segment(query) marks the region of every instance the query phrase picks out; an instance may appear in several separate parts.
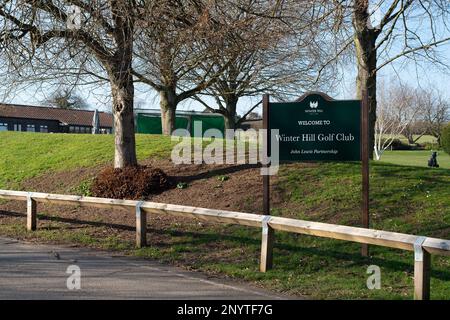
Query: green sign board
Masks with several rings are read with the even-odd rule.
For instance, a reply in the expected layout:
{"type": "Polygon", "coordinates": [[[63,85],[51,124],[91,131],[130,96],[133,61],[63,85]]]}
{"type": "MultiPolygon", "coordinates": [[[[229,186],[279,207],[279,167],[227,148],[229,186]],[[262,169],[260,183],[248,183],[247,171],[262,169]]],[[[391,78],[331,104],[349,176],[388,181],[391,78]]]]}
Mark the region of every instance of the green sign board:
{"type": "Polygon", "coordinates": [[[298,102],[282,103],[269,103],[268,114],[268,129],[278,129],[279,133],[275,137],[279,144],[279,161],[303,161],[316,160],[339,161],[361,161],[360,151],[361,147],[361,102],[357,100],[334,100],[323,94],[313,93],[300,98],[298,102]]]}

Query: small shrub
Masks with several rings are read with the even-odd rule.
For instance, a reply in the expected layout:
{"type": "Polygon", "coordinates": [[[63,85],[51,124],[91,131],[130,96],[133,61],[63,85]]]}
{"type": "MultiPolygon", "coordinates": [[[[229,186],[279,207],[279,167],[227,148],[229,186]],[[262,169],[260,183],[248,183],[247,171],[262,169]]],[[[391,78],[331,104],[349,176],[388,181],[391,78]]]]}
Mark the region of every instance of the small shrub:
{"type": "Polygon", "coordinates": [[[450,154],[450,123],[443,128],[441,135],[441,145],[444,151],[448,154],[450,154]]]}
{"type": "Polygon", "coordinates": [[[143,166],[138,166],[136,167],[128,167],[121,169],[108,168],[101,172],[94,180],[91,189],[92,194],[97,197],[138,200],[143,199],[147,199],[150,195],[159,193],[172,187],[173,184],[171,179],[160,169],[143,166]]]}

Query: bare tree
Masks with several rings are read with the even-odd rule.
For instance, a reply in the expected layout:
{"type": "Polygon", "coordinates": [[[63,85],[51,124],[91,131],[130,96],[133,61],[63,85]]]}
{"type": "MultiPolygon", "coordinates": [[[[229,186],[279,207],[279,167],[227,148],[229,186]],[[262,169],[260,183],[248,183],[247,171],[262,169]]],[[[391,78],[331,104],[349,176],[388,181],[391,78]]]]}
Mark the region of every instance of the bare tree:
{"type": "Polygon", "coordinates": [[[358,98],[362,98],[363,92],[367,93],[369,101],[369,142],[371,149],[374,145],[375,127],[377,112],[377,73],[383,68],[400,59],[413,63],[417,66],[421,63],[431,63],[448,70],[449,66],[444,64],[435,48],[450,40],[450,29],[448,24],[450,9],[450,2],[446,0],[332,0],[325,3],[335,9],[329,9],[334,13],[327,16],[334,22],[332,37],[341,38],[341,45],[333,58],[325,61],[323,70],[329,62],[336,62],[350,51],[354,53],[357,66],[356,92],[358,98]]]}
{"type": "Polygon", "coordinates": [[[89,107],[85,100],[81,96],[75,92],[73,88],[62,86],[54,91],[48,98],[43,101],[44,104],[53,107],[63,109],[86,109],[89,107]]]}
{"type": "Polygon", "coordinates": [[[408,124],[403,130],[403,134],[408,140],[408,144],[416,144],[424,135],[429,134],[436,138],[438,143],[440,143],[440,137],[443,126],[449,121],[449,104],[447,100],[439,90],[432,88],[416,88],[412,94],[414,97],[412,104],[411,109],[417,110],[415,119],[408,124]]]}
{"type": "MultiPolygon", "coordinates": [[[[422,59],[435,63],[439,63],[439,59],[433,52],[433,48],[450,40],[450,33],[447,24],[450,7],[450,2],[443,0],[379,0],[371,5],[368,0],[354,0],[352,7],[353,15],[354,40],[356,57],[358,67],[357,86],[357,94],[360,99],[363,91],[367,92],[369,99],[369,120],[370,140],[374,138],[374,126],[377,114],[376,88],[377,82],[377,73],[380,69],[398,59],[404,57],[416,62],[422,59]],[[428,30],[424,32],[420,29],[425,28],[428,30]],[[378,14],[379,19],[375,19],[378,14]]],[[[369,141],[371,146],[374,141],[369,141]]]]}
{"type": "MultiPolygon", "coordinates": [[[[134,89],[132,73],[133,42],[136,21],[141,15],[145,15],[142,1],[122,0],[104,0],[94,1],[72,0],[5,0],[0,5],[0,53],[8,62],[9,71],[14,72],[23,78],[36,76],[43,68],[47,77],[54,77],[53,71],[76,75],[82,74],[82,69],[74,63],[71,68],[61,70],[61,63],[68,60],[75,61],[79,59],[83,61],[85,67],[95,65],[97,72],[99,67],[106,76],[101,79],[110,83],[112,96],[115,133],[115,167],[136,166],[137,162],[135,144],[133,109],[134,89]]],[[[89,74],[89,68],[84,68],[85,73],[89,74]]]]}
{"type": "Polygon", "coordinates": [[[151,12],[139,26],[142,35],[137,39],[135,50],[135,62],[133,66],[133,73],[137,81],[148,85],[159,93],[163,134],[170,135],[175,128],[175,113],[179,103],[195,95],[209,86],[216,80],[217,76],[223,72],[227,65],[216,68],[201,68],[205,61],[213,61],[222,55],[227,55],[228,59],[233,59],[233,55],[228,55],[224,52],[223,41],[223,35],[228,28],[235,27],[221,23],[222,18],[216,11],[216,4],[221,1],[191,0],[182,2],[167,0],[162,0],[153,3],[151,12]]]}
{"type": "Polygon", "coordinates": [[[427,126],[422,125],[426,110],[430,91],[428,90],[415,88],[414,90],[411,89],[409,94],[410,98],[408,102],[410,103],[409,110],[410,112],[414,112],[415,118],[410,121],[406,124],[404,129],[402,133],[408,140],[408,144],[412,145],[417,143],[423,135],[425,135],[427,131],[427,126]]]}
{"type": "Polygon", "coordinates": [[[423,122],[425,126],[426,133],[431,135],[435,137],[439,145],[441,145],[441,137],[442,131],[444,127],[450,120],[450,104],[443,94],[437,90],[430,90],[424,92],[424,94],[419,96],[419,102],[423,107],[423,122]]]}
{"type": "Polygon", "coordinates": [[[395,138],[401,135],[406,137],[410,145],[415,143],[427,133],[437,138],[439,144],[442,129],[449,120],[449,105],[444,96],[438,91],[432,88],[413,88],[407,85],[391,83],[386,90],[382,81],[378,95],[378,102],[379,108],[377,120],[375,127],[375,145],[374,150],[377,161],[381,156],[383,151],[390,147],[395,138]]]}
{"type": "Polygon", "coordinates": [[[215,67],[211,64],[219,63],[216,69],[228,64],[225,70],[211,86],[194,97],[198,101],[212,112],[220,113],[224,116],[226,128],[234,128],[247,118],[256,108],[260,106],[260,102],[248,108],[242,117],[237,117],[237,106],[240,98],[244,97],[259,96],[265,93],[269,93],[279,99],[283,100],[299,96],[304,91],[310,89],[316,89],[321,86],[324,78],[328,84],[335,78],[329,73],[320,78],[320,83],[315,77],[321,65],[319,61],[327,57],[331,43],[329,38],[319,31],[319,27],[327,28],[320,23],[324,13],[320,11],[315,11],[311,3],[301,2],[288,2],[281,4],[275,1],[222,1],[220,8],[223,18],[227,24],[241,24],[240,28],[231,30],[225,37],[225,46],[235,46],[229,51],[236,55],[235,59],[230,59],[223,54],[217,59],[205,62],[202,67],[206,69],[215,67]],[[208,96],[215,100],[215,105],[206,102],[203,96],[208,96]]]}
{"type": "Polygon", "coordinates": [[[375,124],[374,151],[376,160],[380,160],[385,150],[387,150],[398,136],[404,134],[406,128],[416,121],[418,116],[422,110],[421,106],[417,103],[416,98],[415,89],[403,84],[393,84],[389,85],[389,89],[385,89],[382,82],[378,96],[378,113],[377,120],[375,124]]]}

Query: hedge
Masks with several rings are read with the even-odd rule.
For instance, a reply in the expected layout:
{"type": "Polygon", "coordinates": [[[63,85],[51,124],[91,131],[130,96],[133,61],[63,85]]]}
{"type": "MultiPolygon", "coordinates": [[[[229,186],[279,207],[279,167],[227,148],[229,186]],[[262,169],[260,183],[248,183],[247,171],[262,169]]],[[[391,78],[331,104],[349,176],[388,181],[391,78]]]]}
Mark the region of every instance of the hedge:
{"type": "Polygon", "coordinates": [[[441,136],[441,143],[442,147],[447,154],[450,154],[450,123],[443,128],[441,136]]]}

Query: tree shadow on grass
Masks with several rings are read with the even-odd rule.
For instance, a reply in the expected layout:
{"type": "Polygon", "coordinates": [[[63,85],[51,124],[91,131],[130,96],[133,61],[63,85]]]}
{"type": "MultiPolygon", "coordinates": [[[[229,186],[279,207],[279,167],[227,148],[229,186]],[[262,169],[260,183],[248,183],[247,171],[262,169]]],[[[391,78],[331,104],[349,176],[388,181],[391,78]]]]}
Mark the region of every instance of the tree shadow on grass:
{"type": "MultiPolygon", "coordinates": [[[[435,179],[440,176],[450,176],[450,169],[439,168],[439,169],[415,166],[409,166],[394,164],[382,163],[378,163],[372,167],[373,172],[382,177],[400,176],[407,179],[418,178],[418,174],[420,173],[420,178],[425,179],[435,179]]],[[[442,182],[441,180],[437,180],[437,182],[442,182]]]]}
{"type": "Polygon", "coordinates": [[[240,171],[250,169],[259,168],[262,166],[259,164],[241,164],[243,165],[238,165],[221,168],[214,169],[199,173],[194,175],[182,176],[175,176],[171,177],[179,181],[186,182],[190,182],[198,180],[207,179],[213,177],[218,176],[235,173],[240,171]]]}

